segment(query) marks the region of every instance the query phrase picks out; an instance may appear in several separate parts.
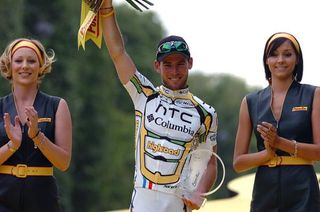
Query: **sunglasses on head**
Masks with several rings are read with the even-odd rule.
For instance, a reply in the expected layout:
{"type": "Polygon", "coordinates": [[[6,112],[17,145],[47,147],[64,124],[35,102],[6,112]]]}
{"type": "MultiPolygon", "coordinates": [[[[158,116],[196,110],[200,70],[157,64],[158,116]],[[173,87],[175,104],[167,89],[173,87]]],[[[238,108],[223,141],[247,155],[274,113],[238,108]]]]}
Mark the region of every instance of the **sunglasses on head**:
{"type": "Polygon", "coordinates": [[[161,53],[166,53],[171,52],[171,50],[175,49],[177,51],[188,51],[188,46],[185,42],[181,41],[168,41],[170,42],[166,42],[160,45],[158,49],[158,53],[163,54],[161,53]]]}

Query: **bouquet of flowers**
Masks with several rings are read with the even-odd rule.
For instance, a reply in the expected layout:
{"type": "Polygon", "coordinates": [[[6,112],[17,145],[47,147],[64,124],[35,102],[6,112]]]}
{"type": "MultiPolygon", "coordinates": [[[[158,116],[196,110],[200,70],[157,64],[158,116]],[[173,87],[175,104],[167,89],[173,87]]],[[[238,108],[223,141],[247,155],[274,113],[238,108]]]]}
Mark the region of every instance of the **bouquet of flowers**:
{"type": "MultiPolygon", "coordinates": [[[[80,27],[78,33],[78,49],[81,45],[85,50],[85,44],[87,40],[92,40],[100,49],[101,47],[102,38],[101,27],[102,29],[101,22],[101,17],[99,13],[99,9],[100,9],[104,0],[82,0],[81,7],[80,27]]],[[[141,12],[144,11],[140,8],[142,7],[149,10],[148,5],[151,6],[154,4],[148,0],[126,0],[127,2],[137,10],[141,12]]]]}

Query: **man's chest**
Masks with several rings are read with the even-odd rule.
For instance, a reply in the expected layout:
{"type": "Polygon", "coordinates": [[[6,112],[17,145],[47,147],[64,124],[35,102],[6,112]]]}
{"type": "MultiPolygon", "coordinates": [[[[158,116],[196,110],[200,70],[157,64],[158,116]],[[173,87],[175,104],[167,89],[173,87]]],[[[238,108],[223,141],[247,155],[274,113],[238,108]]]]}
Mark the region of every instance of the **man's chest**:
{"type": "Polygon", "coordinates": [[[183,140],[192,138],[199,129],[201,125],[200,116],[199,112],[195,104],[191,100],[187,99],[173,99],[161,96],[158,97],[146,102],[144,116],[144,120],[145,128],[150,132],[154,132],[161,136],[167,136],[174,139],[181,139],[183,140]]]}

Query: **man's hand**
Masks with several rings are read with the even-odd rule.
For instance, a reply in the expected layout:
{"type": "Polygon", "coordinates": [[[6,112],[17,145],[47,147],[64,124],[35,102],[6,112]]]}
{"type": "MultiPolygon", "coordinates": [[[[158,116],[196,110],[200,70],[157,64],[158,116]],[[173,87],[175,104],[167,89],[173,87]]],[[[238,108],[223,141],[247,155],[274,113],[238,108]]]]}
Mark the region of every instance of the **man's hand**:
{"type": "Polygon", "coordinates": [[[90,8],[93,12],[97,13],[101,6],[103,2],[103,0],[84,0],[84,1],[90,8]]]}
{"type": "MultiPolygon", "coordinates": [[[[145,9],[149,9],[148,5],[149,6],[152,6],[153,4],[153,3],[147,0],[126,0],[129,4],[137,10],[141,12],[143,11],[138,5],[142,6],[145,9]]],[[[84,1],[90,8],[93,12],[97,13],[101,6],[103,2],[103,0],[84,0],[84,1]]]]}
{"type": "Polygon", "coordinates": [[[189,208],[193,210],[194,209],[198,210],[201,207],[205,204],[206,200],[207,199],[200,194],[202,193],[197,192],[193,192],[186,195],[185,194],[182,198],[183,201],[185,205],[189,208]]]}

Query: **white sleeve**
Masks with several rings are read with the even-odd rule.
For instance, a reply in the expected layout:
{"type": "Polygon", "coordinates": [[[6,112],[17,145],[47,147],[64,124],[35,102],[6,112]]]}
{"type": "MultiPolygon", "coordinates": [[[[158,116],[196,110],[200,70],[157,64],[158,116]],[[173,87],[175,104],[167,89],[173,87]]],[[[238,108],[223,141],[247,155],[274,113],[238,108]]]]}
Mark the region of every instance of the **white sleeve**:
{"type": "Polygon", "coordinates": [[[142,102],[147,99],[147,97],[155,91],[155,89],[152,83],[144,76],[138,71],[136,69],[136,71],[132,78],[125,84],[124,85],[125,88],[129,94],[135,106],[135,107],[142,102]]]}

